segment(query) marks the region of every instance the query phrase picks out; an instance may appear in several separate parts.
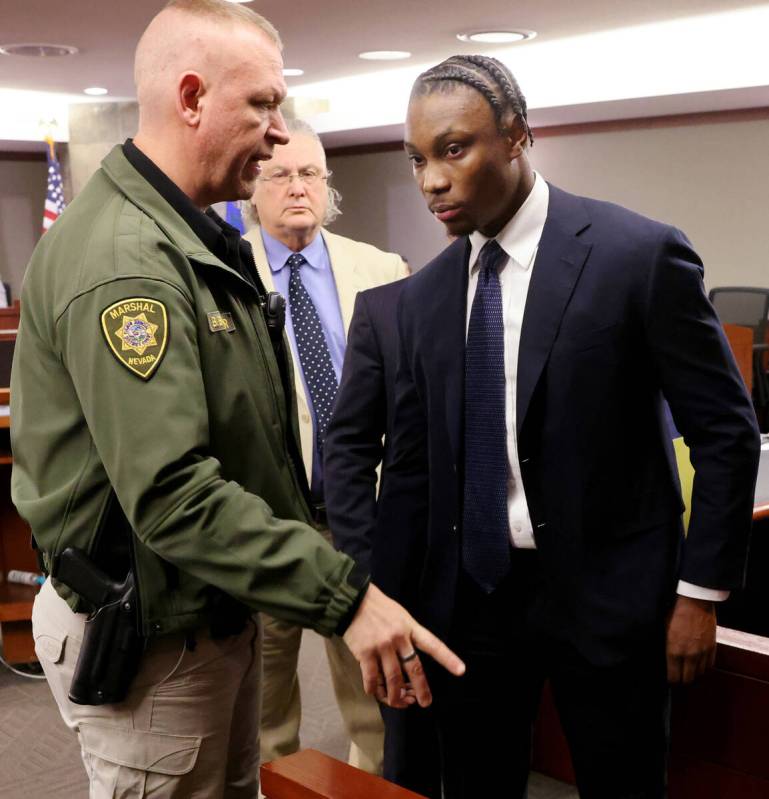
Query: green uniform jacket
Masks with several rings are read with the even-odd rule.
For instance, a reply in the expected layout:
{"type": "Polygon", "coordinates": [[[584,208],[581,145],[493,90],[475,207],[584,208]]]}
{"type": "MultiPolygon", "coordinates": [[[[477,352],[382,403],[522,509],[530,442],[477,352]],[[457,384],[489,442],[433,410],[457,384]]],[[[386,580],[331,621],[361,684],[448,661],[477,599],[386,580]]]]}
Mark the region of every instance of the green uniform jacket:
{"type": "MultiPolygon", "coordinates": [[[[309,514],[286,443],[289,427],[298,441],[295,397],[290,397],[290,419],[277,362],[254,287],[208,251],[185,222],[127,161],[119,145],[36,248],[26,273],[11,384],[14,464],[11,495],[21,515],[28,521],[47,562],[69,545],[92,553],[97,536],[115,534],[104,528],[113,490],[135,535],[136,567],[144,635],[158,635],[203,625],[210,617],[214,585],[251,608],[330,635],[360,593],[348,580],[354,561],[332,549],[309,524],[309,514]]],[[[56,588],[74,609],[78,599],[59,583],[56,588]]]]}

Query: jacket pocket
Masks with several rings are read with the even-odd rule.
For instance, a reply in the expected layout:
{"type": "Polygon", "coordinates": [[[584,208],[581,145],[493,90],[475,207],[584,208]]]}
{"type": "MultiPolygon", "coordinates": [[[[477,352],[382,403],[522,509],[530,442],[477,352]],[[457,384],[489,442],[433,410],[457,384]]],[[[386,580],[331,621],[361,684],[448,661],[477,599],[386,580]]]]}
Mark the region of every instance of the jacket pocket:
{"type": "Polygon", "coordinates": [[[620,538],[642,533],[648,530],[663,526],[674,525],[676,522],[676,514],[674,510],[670,508],[660,508],[640,518],[630,519],[616,522],[612,530],[614,538],[620,538]]]}
{"type": "Polygon", "coordinates": [[[562,345],[572,353],[576,353],[581,352],[605,345],[616,341],[619,332],[621,328],[621,323],[613,323],[611,324],[583,331],[574,331],[567,334],[563,334],[559,339],[562,345]]]}
{"type": "Polygon", "coordinates": [[[629,516],[623,513],[609,514],[605,510],[599,513],[586,513],[584,517],[584,528],[586,532],[586,536],[592,539],[614,540],[642,534],[647,531],[664,526],[672,526],[676,524],[681,512],[667,504],[646,509],[636,514],[629,516]]]}
{"type": "Polygon", "coordinates": [[[200,736],[185,736],[147,731],[142,731],[89,722],[80,722],[79,729],[81,746],[86,753],[107,762],[139,771],[174,776],[184,775],[192,770],[196,762],[201,742],[200,736]]]}

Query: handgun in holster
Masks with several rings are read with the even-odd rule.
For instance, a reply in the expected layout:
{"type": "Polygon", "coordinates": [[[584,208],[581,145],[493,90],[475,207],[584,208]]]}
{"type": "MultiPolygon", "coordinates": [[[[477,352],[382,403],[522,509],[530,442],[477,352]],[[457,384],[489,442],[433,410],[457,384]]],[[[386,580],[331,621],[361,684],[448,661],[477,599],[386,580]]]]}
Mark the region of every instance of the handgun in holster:
{"type": "Polygon", "coordinates": [[[120,702],[125,698],[131,683],[137,673],[145,639],[139,634],[138,601],[134,573],[130,569],[122,583],[113,580],[94,564],[82,550],[70,547],[61,552],[55,560],[52,577],[65,585],[81,597],[92,609],[86,620],[82,644],[69,692],[69,699],[78,705],[99,705],[120,702]]]}

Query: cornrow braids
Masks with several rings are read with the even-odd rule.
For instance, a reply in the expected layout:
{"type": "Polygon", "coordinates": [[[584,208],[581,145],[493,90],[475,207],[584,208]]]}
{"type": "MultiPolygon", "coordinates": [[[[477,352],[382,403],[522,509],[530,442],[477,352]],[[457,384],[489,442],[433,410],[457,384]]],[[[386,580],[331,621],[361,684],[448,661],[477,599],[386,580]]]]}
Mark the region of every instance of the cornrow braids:
{"type": "Polygon", "coordinates": [[[483,95],[490,105],[500,129],[503,130],[505,112],[510,110],[520,119],[524,126],[529,141],[533,146],[534,138],[527,120],[527,106],[525,98],[514,76],[502,62],[494,58],[480,55],[455,55],[424,72],[417,79],[412,92],[421,94],[439,90],[452,82],[458,82],[469,86],[483,95]]]}

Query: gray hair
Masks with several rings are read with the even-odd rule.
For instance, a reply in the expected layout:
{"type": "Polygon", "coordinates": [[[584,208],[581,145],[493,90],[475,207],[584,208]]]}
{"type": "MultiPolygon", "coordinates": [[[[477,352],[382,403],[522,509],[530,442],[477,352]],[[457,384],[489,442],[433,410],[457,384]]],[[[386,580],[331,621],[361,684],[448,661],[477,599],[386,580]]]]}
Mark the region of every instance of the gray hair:
{"type": "MultiPolygon", "coordinates": [[[[327,181],[326,185],[328,196],[327,209],[321,225],[327,226],[342,214],[340,206],[342,198],[340,192],[327,181]]],[[[323,148],[320,137],[310,124],[303,120],[295,118],[285,118],[286,127],[290,134],[303,135],[315,140],[323,148]]],[[[260,224],[257,210],[251,199],[241,201],[241,214],[247,231],[260,224]]]]}
{"type": "Polygon", "coordinates": [[[283,46],[278,31],[266,18],[254,11],[241,5],[225,0],[169,0],[166,4],[165,8],[178,10],[202,17],[213,17],[218,19],[251,24],[259,28],[282,50],[283,46]]]}

